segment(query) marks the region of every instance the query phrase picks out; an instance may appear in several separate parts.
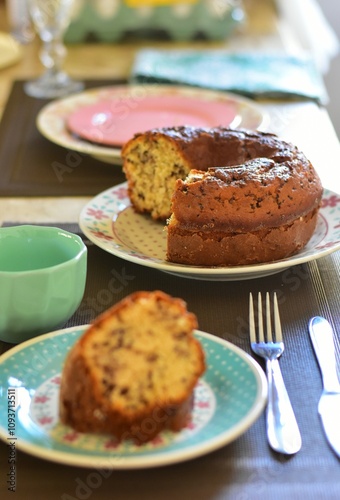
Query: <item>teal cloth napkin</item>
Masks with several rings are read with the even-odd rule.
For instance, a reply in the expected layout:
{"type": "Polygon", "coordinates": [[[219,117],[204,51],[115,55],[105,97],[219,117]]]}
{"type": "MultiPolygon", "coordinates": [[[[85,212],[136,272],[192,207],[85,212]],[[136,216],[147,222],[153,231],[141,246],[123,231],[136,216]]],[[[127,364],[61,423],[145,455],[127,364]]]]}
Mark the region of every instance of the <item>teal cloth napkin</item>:
{"type": "Polygon", "coordinates": [[[312,59],[306,57],[283,54],[261,53],[231,53],[219,50],[200,51],[192,50],[164,50],[142,49],[137,53],[131,73],[130,78],[131,83],[160,83],[188,85],[237,93],[251,98],[274,99],[305,99],[312,100],[325,104],[328,99],[323,80],[312,59]]]}

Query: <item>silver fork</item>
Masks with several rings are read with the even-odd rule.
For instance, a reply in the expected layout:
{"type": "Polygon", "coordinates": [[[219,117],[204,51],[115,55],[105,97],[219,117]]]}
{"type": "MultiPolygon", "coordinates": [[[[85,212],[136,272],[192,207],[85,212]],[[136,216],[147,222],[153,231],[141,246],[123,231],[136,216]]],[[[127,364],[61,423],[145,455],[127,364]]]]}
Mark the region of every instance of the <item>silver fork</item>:
{"type": "Polygon", "coordinates": [[[249,305],[249,313],[250,341],[253,352],[266,360],[266,367],[268,383],[268,401],[266,410],[267,430],[267,435],[270,446],[276,451],[286,454],[293,454],[300,450],[302,441],[300,433],[293,410],[283,379],[278,360],[284,350],[284,345],[282,339],[282,332],[276,293],[274,293],[274,316],[275,340],[273,340],[273,335],[271,323],[271,310],[269,293],[266,293],[266,339],[264,334],[262,310],[262,300],[261,293],[258,294],[258,336],[256,334],[253,299],[252,295],[250,292],[249,305]]]}

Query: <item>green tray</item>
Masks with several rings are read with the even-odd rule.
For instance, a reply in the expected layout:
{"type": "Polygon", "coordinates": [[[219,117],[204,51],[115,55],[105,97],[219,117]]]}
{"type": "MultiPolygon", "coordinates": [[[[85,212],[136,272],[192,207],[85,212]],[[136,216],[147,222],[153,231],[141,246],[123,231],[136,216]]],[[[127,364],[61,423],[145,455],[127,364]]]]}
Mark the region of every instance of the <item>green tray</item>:
{"type": "Polygon", "coordinates": [[[183,1],[179,3],[173,0],[163,1],[161,6],[145,6],[146,1],[141,1],[142,7],[130,7],[127,0],[119,0],[115,3],[111,0],[107,0],[107,5],[89,0],[82,0],[76,14],[64,38],[67,43],[76,43],[90,41],[110,42],[123,40],[125,38],[166,38],[176,40],[191,40],[197,38],[203,38],[215,40],[223,39],[229,36],[239,24],[243,22],[244,16],[240,1],[221,0],[209,2],[205,0],[183,1]]]}

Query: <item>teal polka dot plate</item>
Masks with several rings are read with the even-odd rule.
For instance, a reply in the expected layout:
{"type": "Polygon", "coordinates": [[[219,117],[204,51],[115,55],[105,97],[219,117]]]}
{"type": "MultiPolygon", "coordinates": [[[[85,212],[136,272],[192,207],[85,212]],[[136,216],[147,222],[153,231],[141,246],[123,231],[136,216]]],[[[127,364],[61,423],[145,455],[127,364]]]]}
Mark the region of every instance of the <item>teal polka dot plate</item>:
{"type": "Polygon", "coordinates": [[[247,353],[230,343],[207,333],[195,330],[195,335],[203,345],[208,369],[195,388],[195,400],[191,423],[180,432],[165,431],[146,444],[138,446],[129,441],[118,443],[112,436],[80,433],[60,423],[58,416],[58,402],[60,381],[64,359],[69,350],[86,329],[86,325],[61,330],[37,337],[15,347],[0,357],[0,382],[3,389],[0,404],[0,438],[6,443],[15,442],[18,449],[40,458],[69,465],[118,469],[127,469],[153,467],[180,462],[204,455],[230,443],[244,433],[260,416],[265,406],[267,394],[267,383],[263,370],[247,353]]]}

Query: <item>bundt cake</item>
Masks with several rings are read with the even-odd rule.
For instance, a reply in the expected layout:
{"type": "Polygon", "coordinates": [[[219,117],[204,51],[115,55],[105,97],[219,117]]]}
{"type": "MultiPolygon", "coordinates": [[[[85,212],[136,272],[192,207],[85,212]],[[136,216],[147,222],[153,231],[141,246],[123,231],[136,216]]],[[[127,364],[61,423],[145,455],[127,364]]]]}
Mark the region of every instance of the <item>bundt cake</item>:
{"type": "Polygon", "coordinates": [[[193,335],[193,329],[197,327],[197,321],[195,315],[187,311],[185,302],[159,291],[137,292],[127,297],[97,318],[87,329],[68,354],[62,372],[60,394],[60,418],[63,423],[71,426],[79,432],[107,433],[115,436],[119,440],[130,439],[140,444],[148,441],[164,429],[179,430],[187,425],[190,419],[194,395],[194,387],[205,369],[204,352],[199,342],[193,335]]]}
{"type": "MultiPolygon", "coordinates": [[[[242,165],[247,161],[259,158],[271,159],[277,165],[286,164],[291,161],[292,169],[301,162],[301,170],[312,168],[303,154],[293,145],[283,141],[273,134],[256,131],[218,127],[214,128],[199,128],[187,126],[157,129],[135,135],[122,149],[123,168],[128,182],[128,191],[131,202],[137,212],[151,214],[152,218],[165,220],[171,216],[171,199],[177,179],[185,179],[192,169],[205,171],[212,167],[220,167],[242,165]]],[[[280,172],[278,167],[272,172],[280,172]]],[[[246,175],[241,180],[246,183],[246,175]]]]}
{"type": "Polygon", "coordinates": [[[307,244],[315,229],[322,192],[320,180],[312,166],[302,154],[296,150],[294,154],[284,159],[281,152],[280,162],[264,158],[259,158],[234,167],[211,168],[206,172],[192,170],[185,180],[178,179],[172,199],[172,215],[168,222],[167,247],[167,260],[177,263],[200,266],[228,266],[247,265],[273,261],[285,258],[297,252],[307,244]]]}

